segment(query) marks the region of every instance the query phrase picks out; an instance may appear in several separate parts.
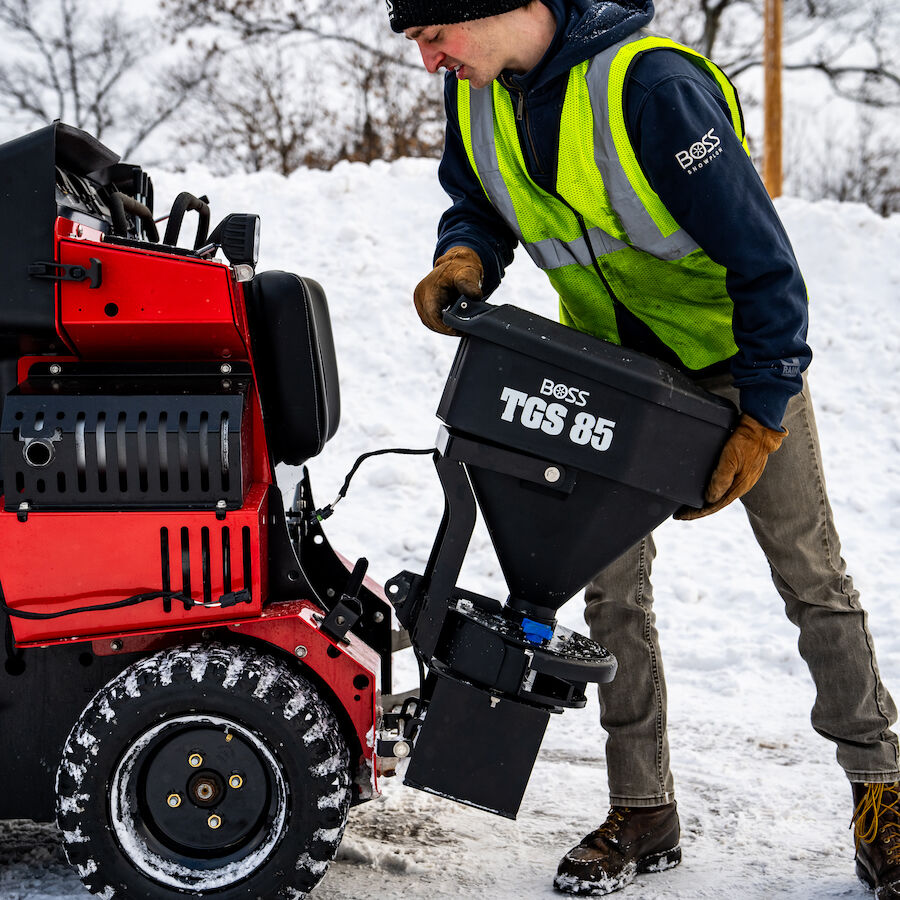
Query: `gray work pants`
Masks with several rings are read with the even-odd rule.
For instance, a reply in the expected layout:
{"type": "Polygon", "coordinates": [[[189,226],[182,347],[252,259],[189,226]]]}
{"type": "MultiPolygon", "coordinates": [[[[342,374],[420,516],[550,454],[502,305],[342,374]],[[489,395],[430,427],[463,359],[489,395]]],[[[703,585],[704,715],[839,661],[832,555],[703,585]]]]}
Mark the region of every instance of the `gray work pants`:
{"type": "MultiPolygon", "coordinates": [[[[818,437],[807,386],[789,402],[784,421],[789,433],[779,450],[770,456],[762,478],[742,499],[755,536],[769,562],[774,584],[784,601],[787,616],[799,629],[799,652],[809,667],[817,692],[811,718],[814,730],[837,744],[837,760],[853,782],[891,782],[900,779],[897,739],[890,729],[898,716],[894,702],[881,682],[867,621],[843,559],[824,483],[818,437]]],[[[655,806],[671,801],[674,789],[666,730],[666,689],[656,627],[650,576],[655,547],[650,535],[602,572],[587,588],[585,618],[593,638],[613,651],[620,665],[614,682],[600,688],[601,723],[608,734],[606,753],[612,806],[655,806]]],[[[737,403],[738,394],[727,377],[705,383],[705,387],[737,403]]]]}

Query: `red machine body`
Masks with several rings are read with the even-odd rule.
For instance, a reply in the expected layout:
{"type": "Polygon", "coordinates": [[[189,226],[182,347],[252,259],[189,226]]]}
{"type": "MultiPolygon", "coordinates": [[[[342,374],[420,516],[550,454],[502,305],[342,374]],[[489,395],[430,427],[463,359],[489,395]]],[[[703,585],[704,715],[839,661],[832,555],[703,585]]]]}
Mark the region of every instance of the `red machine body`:
{"type": "MultiPolygon", "coordinates": [[[[268,593],[268,494],[273,482],[257,390],[251,383],[246,400],[247,422],[241,433],[241,506],[222,517],[221,512],[178,508],[170,510],[48,510],[30,516],[0,512],[0,546],[18,564],[3,571],[3,588],[11,609],[45,614],[105,604],[157,589],[175,589],[198,602],[194,607],[171,601],[142,604],[118,610],[114,619],[103,610],[50,619],[18,619],[12,624],[18,646],[25,647],[69,639],[83,639],[216,621],[223,611],[210,605],[223,594],[246,589],[253,599],[239,608],[240,616],[259,616],[268,593]]],[[[57,287],[58,334],[74,355],[67,357],[24,357],[19,364],[20,385],[27,383],[32,366],[48,368],[62,378],[73,365],[85,361],[229,360],[218,365],[225,383],[234,362],[252,363],[242,292],[228,264],[127,247],[104,246],[104,233],[59,217],[55,229],[59,263],[88,268],[100,263],[101,283],[59,281],[57,287]]],[[[98,450],[106,452],[106,479],[141,477],[118,436],[108,429],[98,436],[98,450]]],[[[201,478],[198,459],[187,459],[187,477],[201,478]]],[[[30,507],[35,498],[24,496],[24,486],[17,491],[30,507]]],[[[148,480],[162,473],[148,469],[143,476],[148,480]]],[[[7,496],[18,489],[14,482],[6,488],[7,496]]],[[[167,413],[176,420],[180,410],[173,408],[167,413]]]]}
{"type": "MultiPolygon", "coordinates": [[[[238,661],[249,651],[303,675],[334,714],[349,752],[348,797],[358,803],[377,791],[375,743],[382,688],[390,692],[391,607],[380,588],[331,549],[311,511],[309,480],[304,473],[294,510],[284,511],[274,472],[279,461],[298,465],[318,452],[337,427],[337,385],[325,298],[317,284],[279,272],[254,277],[254,262],[230,263],[212,258],[220,239],[200,251],[175,247],[179,226],[162,242],[152,240],[149,181],[140,171],[114,164],[109,152],[72,129],[54,125],[0,154],[19,173],[8,183],[0,163],[0,198],[14,203],[23,167],[34,165],[34,180],[44,179],[56,164],[56,184],[39,190],[22,239],[28,274],[0,304],[0,397],[4,423],[0,443],[0,597],[8,633],[4,711],[40,709],[27,747],[5,726],[0,735],[0,755],[9,760],[0,817],[48,819],[55,802],[54,769],[84,703],[120,672],[140,669],[141,661],[185,647],[222,646],[238,661]],[[256,331],[285,331],[282,312],[304,322],[319,318],[299,374],[278,370],[286,364],[251,327],[250,300],[256,304],[256,331]],[[330,610],[343,600],[360,609],[359,619],[337,626],[330,610]],[[319,411],[304,395],[279,397],[280,384],[288,381],[330,407],[319,411]],[[123,177],[139,187],[117,191],[123,177]],[[114,207],[124,196],[125,220],[114,207]]],[[[160,813],[150,831],[169,848],[183,848],[177,825],[160,813]]],[[[180,220],[187,208],[200,211],[197,239],[206,238],[206,203],[182,194],[172,212],[180,220]]],[[[227,863],[239,842],[249,856],[264,833],[249,827],[221,850],[227,863]]],[[[275,767],[268,775],[271,793],[282,776],[275,767]]],[[[165,739],[158,752],[164,759],[177,739],[165,739]]],[[[309,877],[318,880],[322,871],[312,864],[309,877]]]]}
{"type": "MultiPolygon", "coordinates": [[[[43,511],[39,513],[0,512],[0,542],[5,560],[17,562],[3,567],[3,588],[7,605],[18,612],[47,614],[107,604],[135,595],[174,588],[195,602],[190,607],[178,600],[148,602],[111,612],[102,610],[46,619],[14,619],[12,627],[19,648],[75,641],[114,642],[126,653],[137,635],[144,650],[171,643],[167,636],[217,623],[293,654],[297,646],[307,647],[304,662],[329,686],[352,720],[362,754],[372,764],[375,746],[366,736],[373,728],[381,658],[359,639],[350,644],[332,641],[316,629],[310,612],[325,612],[311,600],[263,608],[269,596],[269,496],[274,484],[255,378],[247,399],[248,425],[242,430],[243,504],[225,515],[213,510],[43,511]],[[223,594],[248,590],[251,602],[226,609],[213,605],[223,594]]],[[[135,248],[104,245],[104,233],[59,217],[56,223],[57,259],[62,265],[89,268],[99,262],[103,280],[94,288],[86,281],[57,283],[58,333],[73,355],[64,357],[22,357],[18,370],[25,383],[32,365],[56,367],[61,378],[74,361],[210,360],[217,365],[226,384],[234,363],[246,362],[254,372],[242,289],[228,264],[135,248]]],[[[113,478],[119,461],[106,458],[113,478]]],[[[118,449],[112,440],[108,449],[114,458],[118,449]]],[[[366,587],[382,593],[372,581],[366,587]]]]}

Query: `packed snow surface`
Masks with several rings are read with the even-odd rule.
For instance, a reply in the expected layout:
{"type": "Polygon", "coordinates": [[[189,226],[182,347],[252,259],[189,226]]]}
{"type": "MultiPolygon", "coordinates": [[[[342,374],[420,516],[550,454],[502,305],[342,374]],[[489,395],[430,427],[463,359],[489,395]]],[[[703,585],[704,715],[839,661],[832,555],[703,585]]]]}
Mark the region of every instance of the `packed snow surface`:
{"type": "MultiPolygon", "coordinates": [[[[670,691],[670,740],[682,826],[684,863],[672,871],[640,877],[620,895],[624,898],[861,898],[869,896],[853,873],[850,790],[829,746],[808,724],[813,691],[795,639],[739,504],[707,519],[691,523],[669,521],[657,531],[656,608],[670,691]]],[[[159,212],[181,189],[210,196],[215,217],[234,211],[262,213],[263,268],[283,268],[320,281],[329,297],[341,376],[342,426],[322,455],[309,463],[317,503],[331,502],[358,453],[381,447],[431,447],[438,427],[434,412],[457,342],[420,327],[410,303],[413,287],[430,266],[437,219],[445,204],[434,161],[409,160],[391,164],[342,164],[331,172],[299,171],[286,180],[270,173],[217,180],[200,170],[155,177],[159,212]]],[[[886,221],[860,206],[785,200],[777,204],[797,251],[809,287],[814,358],[811,375],[831,497],[850,570],[863,595],[886,684],[900,696],[900,612],[896,582],[900,527],[900,216],[886,221]]],[[[353,810],[338,858],[313,896],[324,900],[407,897],[516,899],[555,896],[551,886],[559,856],[604,819],[607,807],[603,739],[594,696],[587,707],[552,719],[516,823],[383,780],[384,797],[353,810]]],[[[442,495],[428,457],[379,457],[364,465],[326,528],[333,545],[350,558],[366,555],[374,577],[382,582],[403,569],[422,572],[442,510],[442,495]]],[[[0,898],[38,900],[88,896],[64,864],[51,828],[9,822],[0,831],[0,898]]],[[[556,302],[547,283],[522,252],[495,299],[554,317],[556,302]]],[[[463,587],[502,598],[506,592],[485,531],[477,531],[461,581],[463,587]]],[[[562,624],[584,631],[577,597],[561,611],[562,624]]],[[[413,687],[413,667],[403,659],[398,688],[413,687]]],[[[286,468],[279,473],[286,496],[297,474],[286,468]]]]}

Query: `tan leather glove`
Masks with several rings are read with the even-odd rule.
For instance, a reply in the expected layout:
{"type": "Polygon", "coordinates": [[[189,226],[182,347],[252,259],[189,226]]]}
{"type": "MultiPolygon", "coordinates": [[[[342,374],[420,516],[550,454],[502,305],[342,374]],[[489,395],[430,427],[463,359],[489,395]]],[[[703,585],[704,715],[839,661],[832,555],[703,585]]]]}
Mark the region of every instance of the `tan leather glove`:
{"type": "Polygon", "coordinates": [[[414,302],[420,319],[430,330],[449,335],[457,335],[456,331],[442,323],[442,311],[461,295],[477,301],[482,298],[483,265],[477,253],[467,246],[454,246],[436,260],[434,268],[417,286],[414,293],[414,302]]]}
{"type": "Polygon", "coordinates": [[[744,412],[734,431],[724,446],[716,468],[713,473],[705,495],[706,504],[699,510],[684,507],[675,514],[674,518],[682,520],[693,520],[715,513],[746,493],[755,485],[763,472],[769,455],[777,450],[788,433],[786,429],[782,432],[768,428],[744,412]]]}

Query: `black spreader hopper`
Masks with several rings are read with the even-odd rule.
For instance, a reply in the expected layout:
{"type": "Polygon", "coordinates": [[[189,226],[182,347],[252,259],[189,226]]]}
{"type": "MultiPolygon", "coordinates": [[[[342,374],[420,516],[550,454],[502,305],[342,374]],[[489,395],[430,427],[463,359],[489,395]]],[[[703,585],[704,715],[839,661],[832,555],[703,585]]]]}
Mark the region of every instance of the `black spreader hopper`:
{"type": "Polygon", "coordinates": [[[737,415],[731,404],[700,389],[672,367],[511,306],[493,306],[461,299],[443,317],[463,337],[437,413],[443,422],[434,461],[446,496],[445,513],[424,575],[402,572],[387,584],[388,595],[429,673],[418,713],[414,750],[405,779],[407,784],[511,817],[516,815],[551,712],[584,705],[586,684],[611,681],[617,662],[604,647],[555,623],[557,610],[599,572],[683,505],[702,507],[704,489],[737,415]],[[510,593],[505,603],[460,589],[456,584],[476,521],[476,500],[489,531],[510,593]]]}

